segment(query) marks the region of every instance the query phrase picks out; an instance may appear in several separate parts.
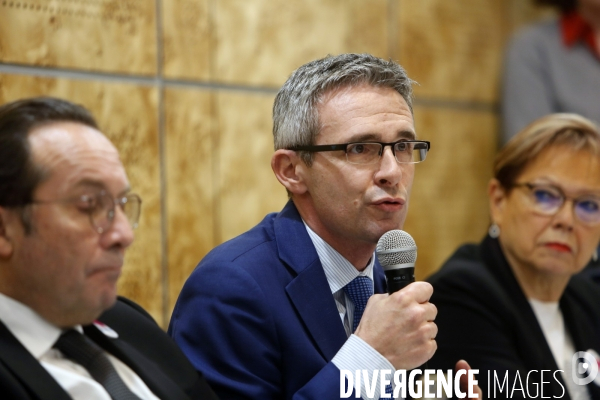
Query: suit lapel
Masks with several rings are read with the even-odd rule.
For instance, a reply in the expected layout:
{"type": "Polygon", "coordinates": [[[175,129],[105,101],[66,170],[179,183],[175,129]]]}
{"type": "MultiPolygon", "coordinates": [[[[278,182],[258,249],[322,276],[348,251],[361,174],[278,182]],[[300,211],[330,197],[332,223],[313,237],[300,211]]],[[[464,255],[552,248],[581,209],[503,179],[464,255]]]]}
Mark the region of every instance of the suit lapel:
{"type": "Polygon", "coordinates": [[[375,262],[373,269],[374,292],[376,294],[387,293],[387,286],[385,278],[385,274],[376,257],[375,262]]]}
{"type": "MultiPolygon", "coordinates": [[[[482,255],[486,266],[502,286],[507,294],[504,303],[513,307],[511,313],[517,320],[515,325],[522,327],[522,331],[527,333],[516,339],[516,343],[519,352],[528,370],[546,370],[557,371],[559,368],[535,314],[531,306],[513,273],[500,247],[498,240],[486,236],[481,247],[482,255]]],[[[550,380],[552,394],[557,396],[564,391],[555,380],[550,380]]],[[[562,386],[566,387],[561,374],[556,376],[562,386]]],[[[563,400],[570,400],[569,394],[565,389],[563,400]]]]}
{"type": "MultiPolygon", "coordinates": [[[[582,290],[577,290],[570,284],[567,288],[560,301],[560,306],[566,327],[568,327],[576,352],[582,351],[586,352],[591,349],[595,350],[596,352],[600,351],[598,344],[597,330],[593,325],[598,322],[593,318],[591,318],[592,313],[587,313],[576,303],[584,304],[588,302],[584,299],[585,295],[582,290]]],[[[600,398],[600,388],[594,381],[586,385],[592,399],[600,398]]],[[[566,376],[570,378],[572,371],[565,371],[566,376]]],[[[580,278],[576,276],[571,279],[574,280],[580,278]]]]}
{"type": "Polygon", "coordinates": [[[293,203],[290,201],[274,221],[274,229],[279,255],[282,261],[290,267],[297,276],[286,286],[286,291],[290,299],[323,357],[329,362],[338,351],[347,339],[347,337],[320,261],[304,225],[293,203]]]}
{"type": "Polygon", "coordinates": [[[87,336],[106,351],[124,363],[136,373],[156,396],[164,400],[189,400],[188,396],[170,379],[164,374],[156,364],[144,356],[126,342],[122,340],[110,338],[105,335],[97,328],[94,325],[84,326],[84,331],[87,336]]]}
{"type": "Polygon", "coordinates": [[[0,362],[6,365],[7,369],[12,371],[17,379],[23,383],[23,387],[34,395],[36,399],[59,400],[70,400],[70,397],[46,370],[12,334],[1,321],[0,323],[0,362]]]}
{"type": "Polygon", "coordinates": [[[558,368],[540,325],[534,312],[503,254],[497,240],[493,239],[488,236],[484,240],[482,248],[482,256],[486,265],[492,274],[496,276],[497,280],[503,287],[506,294],[505,300],[507,304],[513,307],[512,313],[518,320],[517,325],[521,327],[523,331],[527,332],[527,335],[517,342],[524,360],[535,360],[535,364],[530,365],[531,369],[546,369],[557,370],[558,368]]]}

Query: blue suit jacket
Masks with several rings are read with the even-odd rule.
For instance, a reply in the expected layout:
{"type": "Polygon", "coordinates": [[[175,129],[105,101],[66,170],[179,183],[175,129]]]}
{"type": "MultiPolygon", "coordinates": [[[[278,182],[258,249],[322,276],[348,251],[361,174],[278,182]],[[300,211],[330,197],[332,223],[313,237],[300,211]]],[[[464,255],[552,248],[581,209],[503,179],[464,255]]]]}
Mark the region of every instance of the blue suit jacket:
{"type": "MultiPolygon", "coordinates": [[[[179,297],[170,323],[169,332],[198,370],[202,371],[214,391],[223,399],[340,399],[340,372],[331,360],[347,339],[341,320],[316,251],[294,204],[290,201],[280,213],[267,215],[262,222],[249,231],[217,247],[202,260],[186,282],[179,297]]],[[[374,270],[374,286],[376,294],[385,292],[385,280],[382,268],[376,263],[374,270]]]]}

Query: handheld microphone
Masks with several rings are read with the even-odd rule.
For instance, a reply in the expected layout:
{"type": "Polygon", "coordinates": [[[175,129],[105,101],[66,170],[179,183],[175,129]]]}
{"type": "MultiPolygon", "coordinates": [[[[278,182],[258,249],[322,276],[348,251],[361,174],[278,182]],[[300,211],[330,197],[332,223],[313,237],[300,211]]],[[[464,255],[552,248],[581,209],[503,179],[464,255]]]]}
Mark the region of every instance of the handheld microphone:
{"type": "MultiPolygon", "coordinates": [[[[409,284],[415,281],[414,272],[414,267],[417,256],[417,247],[415,242],[411,235],[402,230],[391,230],[382,235],[377,244],[375,253],[380,264],[383,267],[387,283],[388,291],[389,295],[405,287],[409,284]]],[[[418,368],[424,371],[427,367],[427,362],[418,368]]]]}
{"type": "Polygon", "coordinates": [[[415,241],[407,232],[400,230],[391,230],[382,235],[377,244],[375,253],[380,264],[383,268],[385,273],[387,283],[388,293],[391,294],[403,288],[409,284],[415,281],[414,274],[414,267],[417,256],[417,247],[415,241]]]}

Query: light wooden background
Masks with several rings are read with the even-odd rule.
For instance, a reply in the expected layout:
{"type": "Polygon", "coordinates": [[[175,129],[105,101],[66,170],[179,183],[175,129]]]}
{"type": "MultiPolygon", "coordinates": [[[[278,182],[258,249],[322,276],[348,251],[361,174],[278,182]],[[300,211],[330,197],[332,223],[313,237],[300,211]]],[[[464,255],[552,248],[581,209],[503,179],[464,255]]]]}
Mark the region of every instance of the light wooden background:
{"type": "Polygon", "coordinates": [[[294,69],[313,59],[345,52],[366,52],[399,61],[420,85],[416,88],[415,117],[418,136],[433,142],[429,159],[418,167],[405,230],[413,235],[419,247],[417,277],[421,279],[434,272],[460,243],[480,240],[489,223],[485,190],[496,148],[498,125],[497,104],[502,51],[508,38],[518,27],[541,16],[526,0],[33,0],[0,0],[0,102],[36,95],[60,96],[85,105],[95,113],[104,131],[118,146],[134,189],[143,197],[143,215],[119,285],[120,293],[142,304],[165,327],[183,282],[200,259],[213,247],[252,227],[268,212],[280,210],[287,198],[268,166],[272,151],[271,108],[276,91],[294,69]]]}

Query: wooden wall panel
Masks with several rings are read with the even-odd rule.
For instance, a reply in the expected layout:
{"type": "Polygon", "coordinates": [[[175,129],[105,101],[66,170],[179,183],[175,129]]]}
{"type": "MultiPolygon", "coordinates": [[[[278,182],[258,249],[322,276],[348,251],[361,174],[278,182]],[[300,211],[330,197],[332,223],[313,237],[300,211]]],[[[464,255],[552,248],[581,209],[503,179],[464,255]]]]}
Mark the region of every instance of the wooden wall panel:
{"type": "Polygon", "coordinates": [[[161,235],[160,192],[159,174],[160,170],[158,153],[157,92],[155,88],[121,84],[13,75],[1,74],[0,79],[0,104],[25,97],[44,95],[57,96],[83,105],[90,109],[97,119],[102,130],[111,140],[119,150],[134,192],[139,193],[143,200],[141,220],[139,226],[135,231],[136,239],[127,252],[123,273],[119,282],[119,293],[137,301],[156,318],[159,323],[164,323],[162,309],[161,235]]]}
{"type": "MultiPolygon", "coordinates": [[[[418,82],[415,114],[419,136],[433,141],[429,160],[418,166],[406,228],[415,238],[420,248],[417,275],[421,279],[436,269],[461,242],[480,240],[489,222],[486,192],[496,140],[496,113],[494,109],[497,97],[503,47],[513,30],[550,12],[532,8],[528,0],[325,0],[0,0],[0,63],[59,68],[66,76],[74,69],[103,72],[87,74],[89,81],[0,74],[0,102],[37,94],[59,95],[85,104],[95,113],[108,136],[118,145],[134,188],[144,198],[142,219],[119,286],[121,293],[141,303],[166,327],[164,311],[171,309],[181,286],[199,259],[212,247],[247,230],[260,221],[267,212],[280,210],[288,198],[269,167],[272,153],[271,110],[274,94],[264,91],[279,86],[299,65],[330,53],[363,52],[397,59],[418,82]],[[105,82],[111,74],[147,75],[152,86],[105,82]],[[161,269],[161,220],[166,217],[167,278],[161,269]],[[174,87],[168,79],[204,81],[211,89],[206,91],[193,84],[174,87]],[[159,158],[159,118],[164,116],[164,159],[159,158]],[[157,49],[162,49],[162,76],[157,69],[157,49]],[[166,179],[166,188],[160,186],[161,167],[166,179]],[[236,85],[248,86],[250,91],[237,91],[236,85]],[[164,102],[156,100],[164,86],[164,102]],[[166,203],[160,206],[162,188],[166,203]]],[[[44,68],[34,72],[44,76],[44,68]]]]}
{"type": "Polygon", "coordinates": [[[106,0],[84,1],[58,0],[0,0],[0,61],[4,62],[43,66],[54,66],[80,69],[153,75],[156,71],[156,35],[155,0],[106,0]]]}
{"type": "Polygon", "coordinates": [[[208,80],[212,77],[210,71],[211,60],[213,56],[211,52],[211,29],[210,0],[161,0],[163,28],[163,69],[165,77],[184,79],[208,80]]]}
{"type": "Polygon", "coordinates": [[[491,102],[497,101],[501,55],[508,28],[506,0],[468,0],[458,1],[436,0],[406,0],[399,3],[398,29],[399,34],[398,47],[399,61],[406,69],[410,77],[421,84],[415,88],[416,97],[429,97],[441,99],[486,101],[491,102]]]}
{"type": "Polygon", "coordinates": [[[417,278],[422,279],[438,269],[458,246],[468,241],[479,242],[489,226],[489,217],[487,195],[487,184],[491,176],[492,164],[496,149],[496,132],[497,116],[491,113],[421,107],[415,107],[415,122],[418,135],[421,139],[432,141],[432,148],[425,162],[416,166],[416,171],[405,228],[414,238],[418,246],[417,278]]]}
{"type": "Polygon", "coordinates": [[[270,165],[273,148],[271,110],[274,96],[269,94],[230,92],[219,92],[218,97],[218,129],[220,133],[218,146],[220,195],[219,208],[220,242],[233,238],[254,226],[269,212],[279,211],[287,201],[286,191],[276,179],[270,165]]]}
{"type": "Polygon", "coordinates": [[[300,1],[278,0],[221,0],[216,2],[215,33],[216,81],[239,84],[280,86],[295,69],[306,62],[332,54],[348,52],[368,52],[383,57],[387,57],[388,46],[387,23],[387,0],[310,0],[300,1]]]}
{"type": "Polygon", "coordinates": [[[510,0],[506,3],[509,9],[509,21],[511,25],[510,27],[512,32],[526,25],[541,19],[554,17],[558,14],[555,9],[551,7],[540,7],[533,4],[533,1],[514,0],[510,0]]]}
{"type": "Polygon", "coordinates": [[[169,310],[173,308],[184,282],[197,264],[215,245],[215,209],[212,204],[216,200],[215,183],[213,177],[213,169],[217,151],[214,141],[214,125],[215,117],[212,106],[215,95],[210,92],[190,89],[166,89],[165,94],[166,157],[168,244],[169,297],[169,310]]]}

